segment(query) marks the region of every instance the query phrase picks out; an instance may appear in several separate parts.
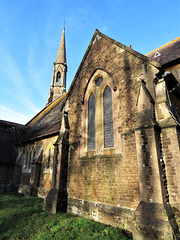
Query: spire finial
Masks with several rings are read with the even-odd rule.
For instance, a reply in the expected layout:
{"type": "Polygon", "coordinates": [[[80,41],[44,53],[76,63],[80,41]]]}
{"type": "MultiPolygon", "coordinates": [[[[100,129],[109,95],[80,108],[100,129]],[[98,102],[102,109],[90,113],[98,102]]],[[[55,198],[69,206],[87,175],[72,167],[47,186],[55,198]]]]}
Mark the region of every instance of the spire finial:
{"type": "Polygon", "coordinates": [[[63,30],[65,30],[65,18],[64,21],[64,25],[63,30]]]}

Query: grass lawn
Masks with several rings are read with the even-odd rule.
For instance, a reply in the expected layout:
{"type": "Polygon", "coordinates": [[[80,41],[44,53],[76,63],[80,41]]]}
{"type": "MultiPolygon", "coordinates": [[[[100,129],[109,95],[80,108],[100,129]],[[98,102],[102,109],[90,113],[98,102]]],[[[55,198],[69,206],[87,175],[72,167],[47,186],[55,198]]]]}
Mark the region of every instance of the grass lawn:
{"type": "Polygon", "coordinates": [[[65,213],[52,214],[42,210],[42,199],[37,198],[33,197],[26,197],[20,194],[11,193],[5,194],[0,194],[0,240],[7,239],[57,239],[68,240],[75,239],[82,240],[103,239],[107,240],[116,239],[121,240],[133,239],[126,232],[119,229],[120,228],[115,228],[80,217],[75,216],[65,213]]]}

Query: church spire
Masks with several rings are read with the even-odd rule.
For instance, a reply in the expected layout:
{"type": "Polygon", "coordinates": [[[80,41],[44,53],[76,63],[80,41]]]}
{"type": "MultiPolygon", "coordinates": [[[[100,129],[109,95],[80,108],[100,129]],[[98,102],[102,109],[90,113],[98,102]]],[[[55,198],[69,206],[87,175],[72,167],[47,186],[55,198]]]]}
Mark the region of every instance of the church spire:
{"type": "Polygon", "coordinates": [[[56,60],[54,63],[54,67],[52,79],[52,83],[50,89],[49,95],[46,106],[47,105],[59,97],[63,95],[66,91],[66,75],[67,69],[66,60],[66,56],[65,37],[65,28],[63,28],[63,31],[61,39],[59,46],[56,60]]]}
{"type": "Polygon", "coordinates": [[[56,60],[56,63],[61,63],[66,64],[66,55],[65,40],[65,28],[63,28],[63,31],[59,47],[56,60]]]}

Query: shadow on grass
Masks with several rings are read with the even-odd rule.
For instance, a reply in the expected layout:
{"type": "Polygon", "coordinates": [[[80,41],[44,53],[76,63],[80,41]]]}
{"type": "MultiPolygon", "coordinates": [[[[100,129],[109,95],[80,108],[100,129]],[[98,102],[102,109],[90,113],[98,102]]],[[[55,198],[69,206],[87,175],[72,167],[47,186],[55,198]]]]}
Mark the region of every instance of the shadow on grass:
{"type": "Polygon", "coordinates": [[[42,210],[42,200],[34,197],[25,197],[19,194],[0,194],[0,239],[56,239],[69,240],[73,239],[80,240],[104,239],[108,240],[115,239],[123,240],[132,239],[130,235],[118,228],[114,228],[110,226],[89,220],[81,217],[73,216],[67,213],[61,213],[53,214],[43,211],[42,210]]]}

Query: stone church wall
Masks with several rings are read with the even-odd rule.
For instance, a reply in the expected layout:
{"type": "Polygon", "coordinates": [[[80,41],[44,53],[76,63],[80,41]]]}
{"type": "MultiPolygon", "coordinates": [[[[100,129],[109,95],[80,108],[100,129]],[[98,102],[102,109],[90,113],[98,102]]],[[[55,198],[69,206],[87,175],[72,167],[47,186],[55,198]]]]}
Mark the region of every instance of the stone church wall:
{"type": "MultiPolygon", "coordinates": [[[[19,192],[45,198],[43,208],[54,213],[60,210],[65,211],[101,222],[130,230],[133,234],[133,239],[164,239],[168,240],[179,235],[180,211],[180,180],[179,176],[180,168],[180,131],[178,120],[180,103],[178,93],[179,95],[179,65],[165,70],[172,70],[173,74],[168,72],[164,73],[164,69],[156,62],[115,41],[96,31],[82,61],[68,92],[41,111],[28,125],[30,131],[26,133],[24,140],[20,138],[27,126],[20,126],[16,124],[0,121],[0,132],[4,137],[0,141],[0,168],[0,192],[10,188],[9,183],[17,187],[19,192]],[[14,176],[11,172],[15,169],[14,176]],[[30,139],[33,135],[34,140],[30,139]]],[[[61,67],[55,64],[53,79],[57,81],[62,76],[64,82],[66,74],[66,64],[65,58],[63,63],[65,76],[58,71],[61,67]]],[[[58,81],[56,87],[61,86],[58,81]]]]}
{"type": "MultiPolygon", "coordinates": [[[[68,167],[68,211],[72,213],[80,215],[116,226],[124,226],[134,231],[133,220],[137,209],[142,199],[147,203],[158,202],[162,203],[161,186],[159,179],[158,153],[154,152],[156,148],[156,130],[154,129],[152,105],[145,94],[141,93],[142,99],[139,100],[141,82],[143,81],[151,96],[155,99],[155,91],[153,81],[159,71],[157,68],[130,53],[113,44],[103,38],[96,36],[91,48],[79,69],[75,77],[75,81],[68,98],[69,103],[70,147],[70,151],[68,167]],[[96,73],[97,69],[104,71],[110,75],[113,87],[114,104],[117,111],[117,117],[114,121],[114,132],[118,133],[117,137],[120,144],[117,148],[105,149],[100,148],[93,151],[87,149],[86,144],[83,143],[84,149],[84,153],[82,147],[82,142],[86,142],[87,134],[82,132],[87,130],[81,127],[86,125],[86,115],[82,115],[85,108],[83,102],[89,82],[96,73]],[[143,187],[146,187],[143,197],[143,187]],[[141,185],[138,184],[143,180],[141,185]],[[140,179],[143,175],[144,179],[140,179]]],[[[144,224],[144,220],[140,217],[136,224],[136,230],[144,224]]],[[[159,236],[164,236],[164,230],[159,229],[159,236]]],[[[144,214],[148,220],[148,208],[144,214]]],[[[150,233],[154,226],[149,226],[150,233]]],[[[167,221],[166,216],[163,221],[167,221]]],[[[164,229],[168,229],[168,225],[164,229]]]]}

